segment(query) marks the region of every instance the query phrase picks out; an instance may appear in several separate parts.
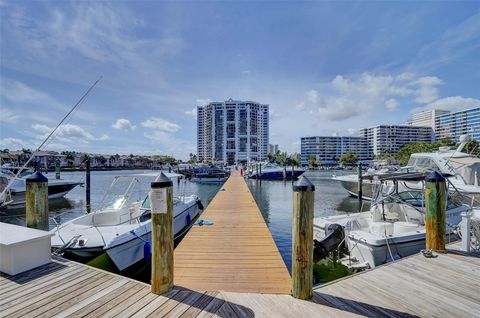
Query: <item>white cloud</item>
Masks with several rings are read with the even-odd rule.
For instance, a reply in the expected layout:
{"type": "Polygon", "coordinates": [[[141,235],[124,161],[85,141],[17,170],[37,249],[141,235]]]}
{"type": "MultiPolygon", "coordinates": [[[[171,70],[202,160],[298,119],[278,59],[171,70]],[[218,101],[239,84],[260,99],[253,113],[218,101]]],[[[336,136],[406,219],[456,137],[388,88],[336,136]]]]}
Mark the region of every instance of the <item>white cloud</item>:
{"type": "Polygon", "coordinates": [[[208,99],[199,98],[197,99],[196,100],[197,105],[202,106],[209,104],[211,101],[212,100],[208,99]]]}
{"type": "Polygon", "coordinates": [[[1,89],[0,96],[8,100],[13,103],[18,103],[35,104],[36,107],[42,106],[47,107],[63,108],[61,104],[56,100],[46,93],[31,87],[22,82],[6,78],[2,78],[1,85],[1,89]]]}
{"type": "Polygon", "coordinates": [[[403,73],[396,76],[390,75],[373,75],[368,73],[364,73],[358,76],[346,77],[338,74],[331,82],[321,84],[318,88],[312,89],[305,93],[305,100],[298,104],[296,108],[300,110],[304,109],[313,115],[316,115],[327,120],[339,121],[369,113],[384,108],[393,111],[399,107],[401,102],[398,100],[412,99],[418,104],[427,104],[437,99],[439,95],[438,87],[443,84],[442,80],[434,76],[428,76],[420,77],[410,73],[403,73]]]}
{"type": "Polygon", "coordinates": [[[117,121],[113,124],[112,125],[113,128],[127,131],[131,131],[136,129],[136,126],[131,124],[130,120],[123,118],[119,118],[121,119],[117,119],[117,121]]]}
{"type": "Polygon", "coordinates": [[[418,107],[411,110],[412,113],[424,110],[431,109],[437,109],[454,111],[458,111],[470,108],[480,107],[480,100],[472,98],[467,98],[460,96],[452,96],[450,97],[441,98],[435,101],[428,104],[424,107],[418,107]]]}
{"type": "Polygon", "coordinates": [[[348,128],[347,131],[349,135],[354,135],[352,134],[356,133],[357,130],[352,128],[348,128]]]}
{"type": "Polygon", "coordinates": [[[438,98],[439,94],[437,86],[442,85],[443,81],[436,77],[432,76],[425,77],[421,77],[410,84],[416,87],[415,98],[415,102],[422,104],[426,104],[432,102],[438,98]]]}
{"type": "Polygon", "coordinates": [[[196,153],[196,148],[194,144],[190,140],[186,140],[182,139],[176,137],[170,133],[164,131],[157,130],[150,132],[145,132],[144,136],[154,142],[153,146],[158,147],[160,152],[177,157],[182,158],[188,158],[188,153],[196,153]]]}
{"type": "Polygon", "coordinates": [[[178,125],[174,123],[168,121],[162,118],[155,117],[151,117],[151,118],[141,123],[142,126],[145,127],[149,128],[156,129],[167,132],[174,132],[178,131],[181,127],[178,125]]]}
{"type": "Polygon", "coordinates": [[[15,123],[21,116],[17,114],[9,109],[3,106],[1,106],[0,111],[1,111],[0,122],[3,122],[8,124],[15,123]]]}
{"type": "MultiPolygon", "coordinates": [[[[102,141],[110,139],[108,135],[103,135],[99,137],[95,137],[94,135],[87,131],[83,128],[77,125],[69,124],[65,124],[60,126],[53,136],[54,136],[54,140],[57,139],[65,143],[69,142],[73,142],[88,143],[91,141],[102,141]]],[[[41,136],[36,136],[41,139],[46,138],[53,128],[40,124],[33,124],[32,129],[42,134],[41,136]]]]}
{"type": "Polygon", "coordinates": [[[185,111],[185,114],[189,116],[191,116],[195,118],[197,117],[197,108],[195,107],[191,110],[185,111]]]}
{"type": "Polygon", "coordinates": [[[9,138],[6,138],[0,139],[0,149],[18,150],[18,149],[27,148],[32,148],[32,145],[22,140],[21,139],[8,137],[9,138]]]}
{"type": "Polygon", "coordinates": [[[385,106],[388,110],[392,111],[396,110],[399,105],[398,101],[394,99],[390,99],[385,102],[385,106]]]}
{"type": "Polygon", "coordinates": [[[244,70],[240,73],[243,75],[247,75],[251,74],[251,71],[249,70],[244,70]]]}

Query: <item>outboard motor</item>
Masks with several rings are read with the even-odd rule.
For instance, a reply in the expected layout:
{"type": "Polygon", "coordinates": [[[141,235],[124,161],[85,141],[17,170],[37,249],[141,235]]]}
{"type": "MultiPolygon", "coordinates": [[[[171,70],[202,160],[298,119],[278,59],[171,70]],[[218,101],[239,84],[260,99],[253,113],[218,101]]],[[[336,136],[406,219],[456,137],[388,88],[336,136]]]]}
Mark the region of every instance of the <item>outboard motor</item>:
{"type": "Polygon", "coordinates": [[[344,243],[345,241],[345,234],[344,230],[342,226],[338,224],[331,224],[325,229],[326,235],[321,241],[314,240],[314,251],[313,256],[314,262],[317,262],[327,257],[328,257],[329,253],[341,247],[343,253],[345,251],[346,247],[344,243]]]}

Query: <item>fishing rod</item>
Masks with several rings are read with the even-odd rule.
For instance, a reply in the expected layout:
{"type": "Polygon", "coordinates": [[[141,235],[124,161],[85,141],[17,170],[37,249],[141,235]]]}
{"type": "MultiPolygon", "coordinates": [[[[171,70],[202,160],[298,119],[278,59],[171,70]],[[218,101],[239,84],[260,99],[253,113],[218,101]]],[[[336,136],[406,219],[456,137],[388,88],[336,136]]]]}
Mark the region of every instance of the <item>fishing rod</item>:
{"type": "Polygon", "coordinates": [[[43,146],[48,142],[50,138],[54,139],[55,137],[51,138],[54,134],[65,121],[83,102],[93,89],[100,81],[104,76],[100,76],[88,89],[75,104],[70,110],[62,119],[43,141],[39,146],[32,154],[31,156],[18,171],[5,188],[0,194],[0,206],[8,205],[11,202],[3,202],[6,198],[6,194],[12,185],[15,180],[17,180],[22,171],[26,169],[27,165],[32,161],[35,156],[35,153],[40,151],[43,146]]]}

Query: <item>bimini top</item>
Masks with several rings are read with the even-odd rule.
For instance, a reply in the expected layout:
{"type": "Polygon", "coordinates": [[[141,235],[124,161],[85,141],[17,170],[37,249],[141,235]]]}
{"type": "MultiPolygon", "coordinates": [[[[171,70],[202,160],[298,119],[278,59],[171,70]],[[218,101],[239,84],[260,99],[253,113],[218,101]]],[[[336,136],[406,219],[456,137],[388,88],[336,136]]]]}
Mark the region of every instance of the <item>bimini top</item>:
{"type": "MultiPolygon", "coordinates": [[[[376,174],[372,174],[363,176],[362,179],[367,180],[390,181],[424,181],[425,179],[431,172],[412,172],[408,173],[400,172],[402,173],[394,172],[395,173],[376,174]]],[[[452,175],[448,174],[441,174],[446,178],[452,177],[452,175]]]]}

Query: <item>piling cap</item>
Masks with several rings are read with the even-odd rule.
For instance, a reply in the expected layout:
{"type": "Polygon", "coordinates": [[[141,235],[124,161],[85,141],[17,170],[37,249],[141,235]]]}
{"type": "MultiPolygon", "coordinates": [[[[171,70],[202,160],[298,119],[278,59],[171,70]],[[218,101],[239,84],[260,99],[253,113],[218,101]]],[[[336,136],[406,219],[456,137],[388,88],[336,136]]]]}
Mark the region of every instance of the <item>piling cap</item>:
{"type": "Polygon", "coordinates": [[[297,192],[314,191],[315,191],[315,187],[311,182],[306,176],[301,176],[298,181],[296,181],[293,185],[293,191],[297,192]]]}
{"type": "Polygon", "coordinates": [[[443,175],[436,171],[433,171],[425,177],[425,181],[428,182],[445,182],[446,179],[445,178],[443,175]]]}
{"type": "Polygon", "coordinates": [[[162,171],[159,176],[151,183],[151,188],[161,188],[172,187],[173,185],[173,183],[171,179],[166,176],[162,171]]]}
{"type": "Polygon", "coordinates": [[[46,177],[41,173],[37,171],[27,177],[26,180],[27,183],[36,182],[48,182],[48,178],[46,177]]]}

